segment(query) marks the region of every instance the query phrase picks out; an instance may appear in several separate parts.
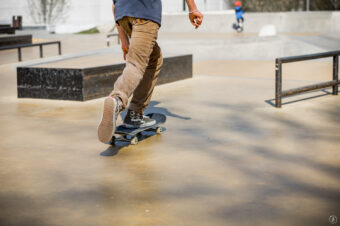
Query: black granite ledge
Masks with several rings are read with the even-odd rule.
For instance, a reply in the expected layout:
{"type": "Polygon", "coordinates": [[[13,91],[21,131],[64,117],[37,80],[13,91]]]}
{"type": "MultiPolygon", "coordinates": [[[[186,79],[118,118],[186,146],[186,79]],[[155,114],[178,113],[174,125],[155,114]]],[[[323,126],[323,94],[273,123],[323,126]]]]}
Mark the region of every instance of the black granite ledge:
{"type": "Polygon", "coordinates": [[[15,34],[16,28],[12,27],[0,27],[0,34],[15,34]]]}
{"type": "Polygon", "coordinates": [[[20,44],[31,44],[32,42],[32,35],[6,35],[4,36],[0,36],[0,47],[5,46],[15,45],[20,44]]]}
{"type": "MultiPolygon", "coordinates": [[[[42,68],[37,65],[26,67],[17,67],[17,80],[18,98],[29,98],[52,99],[67,100],[84,101],[99,98],[106,96],[112,91],[114,83],[121,74],[126,64],[115,64],[111,65],[87,68],[42,68]]],[[[193,62],[192,55],[183,55],[179,56],[165,57],[163,66],[158,78],[157,85],[168,83],[188,78],[192,78],[193,74],[192,63],[193,62]]]]}

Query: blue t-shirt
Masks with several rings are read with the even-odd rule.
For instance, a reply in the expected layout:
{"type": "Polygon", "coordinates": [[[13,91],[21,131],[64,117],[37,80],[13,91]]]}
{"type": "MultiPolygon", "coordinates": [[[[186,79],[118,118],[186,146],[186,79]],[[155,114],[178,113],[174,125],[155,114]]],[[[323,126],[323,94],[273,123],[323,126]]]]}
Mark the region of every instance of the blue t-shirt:
{"type": "Polygon", "coordinates": [[[155,22],[161,25],[162,9],[162,4],[161,0],[113,0],[113,1],[115,5],[115,11],[116,21],[120,20],[121,19],[126,16],[150,20],[155,22]]]}

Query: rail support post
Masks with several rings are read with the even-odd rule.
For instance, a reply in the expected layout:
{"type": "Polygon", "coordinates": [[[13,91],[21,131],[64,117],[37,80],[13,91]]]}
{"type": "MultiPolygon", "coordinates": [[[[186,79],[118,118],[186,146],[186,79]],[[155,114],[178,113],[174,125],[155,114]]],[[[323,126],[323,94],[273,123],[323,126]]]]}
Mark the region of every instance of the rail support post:
{"type": "Polygon", "coordinates": [[[21,49],[19,46],[18,51],[18,60],[21,61],[22,61],[22,56],[21,49]]]}
{"type": "Polygon", "coordinates": [[[58,52],[60,56],[62,53],[61,46],[61,42],[59,40],[58,45],[58,52]]]}
{"type": "Polygon", "coordinates": [[[39,46],[40,52],[40,58],[43,58],[43,45],[40,44],[39,46]]]}
{"type": "Polygon", "coordinates": [[[275,95],[275,107],[280,108],[281,108],[282,104],[282,63],[277,58],[276,61],[276,79],[275,84],[276,82],[275,95]]]}
{"type": "Polygon", "coordinates": [[[339,80],[338,76],[339,70],[339,56],[334,56],[333,59],[333,80],[338,82],[337,83],[334,87],[333,85],[333,95],[338,95],[339,80]]]}

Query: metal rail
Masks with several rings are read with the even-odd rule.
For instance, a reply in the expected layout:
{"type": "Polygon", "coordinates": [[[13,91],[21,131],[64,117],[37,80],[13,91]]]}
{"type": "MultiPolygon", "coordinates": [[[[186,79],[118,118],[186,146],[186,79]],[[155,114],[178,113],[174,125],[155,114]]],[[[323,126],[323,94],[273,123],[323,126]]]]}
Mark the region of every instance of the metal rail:
{"type": "Polygon", "coordinates": [[[278,58],[276,60],[276,77],[275,81],[276,85],[275,92],[275,107],[280,108],[282,107],[282,98],[285,97],[302,93],[310,91],[329,87],[333,87],[332,94],[334,95],[338,95],[339,81],[338,75],[339,73],[339,59],[340,51],[333,51],[329,52],[298,56],[278,58]],[[282,91],[282,64],[285,63],[297,62],[301,61],[317,59],[324,58],[333,57],[333,76],[332,81],[320,83],[302,87],[300,87],[288,90],[282,91]]]}
{"type": "Polygon", "coordinates": [[[0,51],[3,50],[18,49],[18,60],[21,61],[22,61],[22,54],[21,49],[23,48],[39,46],[40,52],[40,58],[43,58],[43,46],[46,45],[50,45],[57,44],[58,46],[58,54],[61,55],[61,42],[59,41],[55,41],[51,42],[37,43],[29,44],[25,44],[13,45],[0,47],[0,51]]]}
{"type": "Polygon", "coordinates": [[[108,34],[107,37],[107,44],[108,48],[110,45],[110,37],[112,37],[116,36],[117,38],[117,43],[120,44],[120,39],[119,34],[108,34]]]}

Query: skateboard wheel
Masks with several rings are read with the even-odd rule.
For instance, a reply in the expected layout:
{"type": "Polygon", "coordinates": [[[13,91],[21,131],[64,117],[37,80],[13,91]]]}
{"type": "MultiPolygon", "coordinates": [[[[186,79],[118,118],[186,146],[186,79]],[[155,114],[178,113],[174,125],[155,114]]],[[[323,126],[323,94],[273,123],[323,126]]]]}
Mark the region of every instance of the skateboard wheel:
{"type": "Polygon", "coordinates": [[[157,127],[156,129],[156,133],[159,134],[161,134],[163,131],[162,127],[157,127]]]}
{"type": "Polygon", "coordinates": [[[138,138],[137,137],[133,137],[130,142],[131,145],[137,145],[138,143],[138,138]]]}

